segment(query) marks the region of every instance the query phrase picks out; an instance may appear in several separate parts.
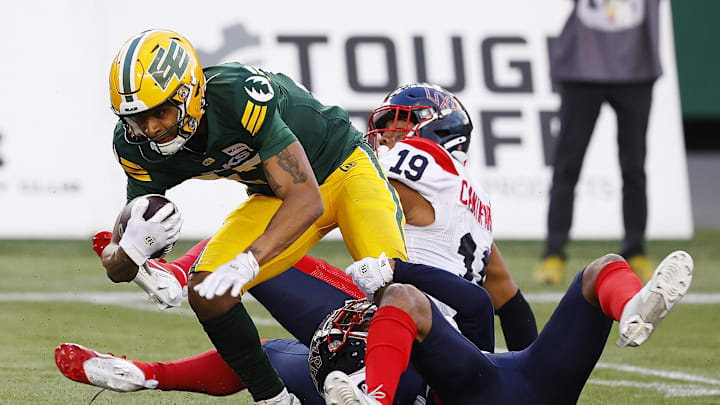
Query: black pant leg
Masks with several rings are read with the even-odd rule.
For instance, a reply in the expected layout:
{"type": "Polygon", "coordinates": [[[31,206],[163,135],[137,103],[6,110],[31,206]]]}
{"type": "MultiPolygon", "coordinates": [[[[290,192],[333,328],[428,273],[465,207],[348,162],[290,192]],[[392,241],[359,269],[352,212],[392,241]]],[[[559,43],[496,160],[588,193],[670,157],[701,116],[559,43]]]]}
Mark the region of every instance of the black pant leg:
{"type": "Polygon", "coordinates": [[[638,254],[645,254],[645,232],[647,221],[647,201],[645,165],[646,151],[646,134],[651,103],[653,82],[644,82],[635,84],[615,85],[609,100],[617,115],[618,131],[617,137],[619,158],[623,183],[622,193],[623,207],[623,216],[625,233],[621,251],[623,256],[627,258],[638,254]]]}
{"type": "Polygon", "coordinates": [[[603,85],[582,83],[562,82],[560,86],[561,107],[560,111],[561,129],[554,148],[553,165],[553,173],[547,222],[548,232],[546,243],[545,256],[556,254],[564,255],[564,248],[567,242],[572,220],[575,190],[585,153],[605,96],[603,85]]]}

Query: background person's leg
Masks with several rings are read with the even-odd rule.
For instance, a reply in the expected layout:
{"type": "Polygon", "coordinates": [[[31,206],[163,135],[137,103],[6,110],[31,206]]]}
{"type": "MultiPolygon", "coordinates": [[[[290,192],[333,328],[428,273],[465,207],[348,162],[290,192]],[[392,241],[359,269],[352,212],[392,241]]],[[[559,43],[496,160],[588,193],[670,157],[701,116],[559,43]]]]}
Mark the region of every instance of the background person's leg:
{"type": "Polygon", "coordinates": [[[645,254],[645,232],[647,220],[647,204],[645,167],[647,128],[652,96],[652,82],[637,84],[616,86],[611,103],[617,114],[618,130],[618,150],[623,182],[623,214],[625,233],[621,253],[626,258],[645,254]]]}

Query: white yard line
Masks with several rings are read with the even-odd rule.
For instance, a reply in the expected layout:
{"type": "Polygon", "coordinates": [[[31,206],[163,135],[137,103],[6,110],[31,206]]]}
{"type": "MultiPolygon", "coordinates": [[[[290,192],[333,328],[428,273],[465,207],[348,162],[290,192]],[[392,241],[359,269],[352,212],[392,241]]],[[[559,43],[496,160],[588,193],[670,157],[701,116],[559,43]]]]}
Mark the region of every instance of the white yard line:
{"type": "Polygon", "coordinates": [[[654,369],[628,365],[599,362],[596,366],[596,368],[610,369],[636,374],[646,375],[690,382],[708,384],[718,386],[720,387],[720,380],[680,372],[654,369]]]}
{"type": "MultiPolygon", "coordinates": [[[[142,292],[96,292],[55,292],[5,293],[0,293],[0,302],[85,302],[96,305],[110,305],[145,311],[158,312],[156,305],[150,301],[147,295],[142,292]]],[[[186,300],[181,307],[173,308],[165,311],[171,314],[175,314],[195,317],[186,300]]],[[[256,325],[265,326],[280,326],[278,322],[272,318],[258,317],[253,317],[256,325]]],[[[243,296],[244,301],[257,302],[250,294],[243,296]]]]}
{"type": "Polygon", "coordinates": [[[720,389],[704,387],[696,384],[675,384],[663,382],[642,382],[622,380],[606,380],[592,379],[587,382],[591,384],[613,387],[629,387],[654,390],[660,392],[665,393],[665,397],[690,397],[711,396],[720,395],[720,389]]]}

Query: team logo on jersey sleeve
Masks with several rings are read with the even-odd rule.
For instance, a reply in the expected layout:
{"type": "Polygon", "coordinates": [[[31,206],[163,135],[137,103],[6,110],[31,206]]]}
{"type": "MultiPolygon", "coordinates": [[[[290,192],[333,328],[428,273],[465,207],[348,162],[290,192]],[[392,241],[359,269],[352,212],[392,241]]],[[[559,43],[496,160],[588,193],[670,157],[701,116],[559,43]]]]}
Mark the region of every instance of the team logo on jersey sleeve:
{"type": "Polygon", "coordinates": [[[260,75],[255,75],[246,79],[244,85],[244,89],[251,98],[261,103],[266,103],[274,97],[274,91],[267,77],[260,75]]]}
{"type": "Polygon", "coordinates": [[[268,78],[262,75],[253,75],[245,80],[244,89],[251,99],[247,101],[241,120],[242,126],[254,136],[262,126],[267,112],[267,106],[263,105],[274,97],[274,91],[270,83],[268,78]]]}
{"type": "Polygon", "coordinates": [[[347,162],[349,163],[344,163],[339,167],[343,172],[347,172],[357,165],[357,162],[347,162]]]}

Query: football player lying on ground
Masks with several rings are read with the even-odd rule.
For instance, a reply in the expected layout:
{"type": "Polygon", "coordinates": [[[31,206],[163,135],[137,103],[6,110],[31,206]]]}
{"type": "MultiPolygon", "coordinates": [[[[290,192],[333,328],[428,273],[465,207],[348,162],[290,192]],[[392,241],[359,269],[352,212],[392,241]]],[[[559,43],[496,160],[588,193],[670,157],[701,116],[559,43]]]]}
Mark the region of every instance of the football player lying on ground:
{"type": "MultiPolygon", "coordinates": [[[[322,389],[322,382],[332,366],[348,372],[356,371],[362,366],[364,347],[357,346],[363,339],[347,346],[355,355],[344,353],[321,362],[324,368],[315,367],[313,378],[320,383],[314,384],[308,364],[308,347],[311,343],[316,328],[327,314],[340,307],[348,300],[363,297],[363,293],[355,287],[350,277],[321,260],[306,256],[293,267],[279,275],[254,287],[249,292],[298,340],[269,340],[263,342],[263,346],[289,391],[300,399],[303,404],[324,404],[316,386],[322,389]]],[[[101,354],[75,344],[63,344],[55,350],[56,365],[64,375],[73,380],[121,392],[129,392],[147,388],[153,389],[190,391],[218,395],[229,395],[244,389],[242,381],[214,350],[191,357],[170,362],[148,363],[127,360],[101,354]]],[[[458,312],[458,325],[478,347],[491,351],[494,345],[494,327],[492,303],[489,295],[483,288],[443,270],[417,271],[411,266],[406,266],[407,271],[398,270],[394,274],[395,280],[414,284],[419,288],[441,299],[458,312]]],[[[411,368],[403,376],[396,395],[396,404],[409,404],[414,402],[416,397],[425,393],[424,385],[418,374],[411,368]]],[[[167,263],[150,259],[147,264],[157,269],[174,269],[178,273],[189,267],[205,245],[204,240],[175,262],[167,263]]],[[[322,345],[324,355],[332,355],[327,346],[330,338],[316,339],[315,346],[322,345]]],[[[105,238],[97,237],[94,249],[101,254],[105,238]]],[[[333,345],[333,350],[339,350],[342,344],[333,345]]],[[[316,355],[315,364],[320,360],[316,355]]]]}
{"type": "MultiPolygon", "coordinates": [[[[652,279],[644,287],[619,255],[606,255],[594,261],[577,277],[536,342],[524,351],[506,354],[483,354],[450,326],[426,297],[409,285],[393,284],[379,299],[381,308],[370,329],[369,351],[365,359],[368,377],[367,384],[375,397],[386,395],[382,403],[410,404],[421,383],[413,367],[408,368],[398,383],[397,377],[407,366],[411,344],[414,349],[411,363],[427,374],[428,381],[440,398],[449,395],[444,403],[529,403],[574,403],[603,349],[613,319],[620,322],[620,344],[634,346],[644,343],[667,313],[687,291],[692,277],[692,260],[686,252],[673,252],[658,266],[652,279]],[[479,373],[488,376],[487,384],[464,380],[478,377],[479,373]],[[559,357],[554,355],[558,346],[571,355],[559,357]],[[561,387],[551,381],[564,381],[561,387]]],[[[144,388],[177,389],[224,395],[243,389],[242,383],[213,351],[175,362],[147,364],[103,355],[77,345],[63,344],[56,351],[56,361],[63,374],[74,380],[120,391],[133,391],[144,388]]],[[[276,294],[287,285],[295,286],[283,292],[314,291],[318,294],[294,294],[282,302],[270,298],[272,315],[305,344],[311,340],[310,325],[317,325],[329,306],[351,296],[331,286],[327,282],[351,292],[346,280],[324,263],[308,259],[307,264],[298,263],[298,267],[317,276],[313,277],[292,268],[281,276],[255,287],[252,292],[262,301],[264,294],[276,294]],[[300,308],[308,309],[300,314],[289,314],[300,308]]],[[[368,294],[382,286],[391,264],[393,280],[400,282],[412,281],[441,300],[445,300],[461,313],[476,312],[479,326],[484,323],[492,331],[492,307],[482,289],[438,269],[395,260],[388,263],[377,259],[367,259],[351,266],[349,270],[368,294]],[[365,265],[375,277],[358,277],[357,269],[365,265]]],[[[290,391],[307,403],[320,403],[309,377],[305,359],[308,349],[299,342],[276,340],[263,343],[290,391]]],[[[321,326],[312,347],[335,347],[336,353],[318,349],[311,358],[313,375],[320,384],[331,366],[347,373],[356,372],[364,366],[357,351],[364,348],[362,334],[351,328],[341,333],[343,343],[349,335],[355,344],[335,345],[321,326]]],[[[328,393],[336,404],[339,397],[364,395],[341,375],[333,374],[329,380],[328,393]]]]}
{"type": "MultiPolygon", "coordinates": [[[[687,292],[692,278],[693,260],[685,251],[675,251],[664,259],[645,286],[620,255],[609,254],[596,259],[577,275],[537,339],[526,350],[499,354],[486,354],[471,344],[446,322],[434,304],[421,292],[409,285],[392,284],[376,292],[384,265],[381,260],[369,258],[348,267],[356,282],[366,294],[377,294],[379,308],[370,323],[365,360],[366,391],[361,390],[341,370],[330,373],[324,383],[325,398],[330,405],[372,405],[392,403],[399,375],[410,362],[431,388],[434,396],[445,404],[575,404],[603,350],[614,319],[619,322],[619,346],[638,346],[646,341],[669,311],[687,292]]],[[[399,261],[390,261],[396,272],[409,265],[399,261]]]]}
{"type": "MultiPolygon", "coordinates": [[[[498,247],[493,241],[491,206],[488,194],[474,178],[465,164],[473,126],[468,113],[458,98],[438,85],[419,83],[401,87],[389,93],[381,105],[373,111],[369,119],[368,141],[377,149],[380,161],[391,183],[398,192],[406,219],[405,231],[409,261],[434,266],[454,273],[484,287],[491,296],[509,350],[522,350],[537,337],[537,327],[532,310],[512,279],[498,247]]],[[[442,314],[453,316],[453,311],[446,306],[435,302],[442,314]]]]}

